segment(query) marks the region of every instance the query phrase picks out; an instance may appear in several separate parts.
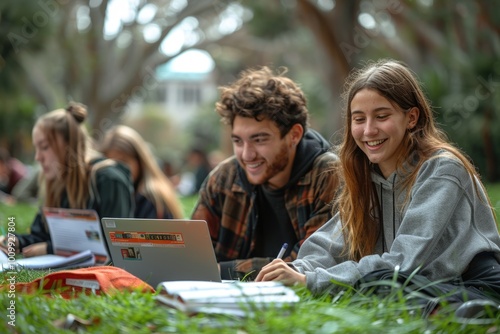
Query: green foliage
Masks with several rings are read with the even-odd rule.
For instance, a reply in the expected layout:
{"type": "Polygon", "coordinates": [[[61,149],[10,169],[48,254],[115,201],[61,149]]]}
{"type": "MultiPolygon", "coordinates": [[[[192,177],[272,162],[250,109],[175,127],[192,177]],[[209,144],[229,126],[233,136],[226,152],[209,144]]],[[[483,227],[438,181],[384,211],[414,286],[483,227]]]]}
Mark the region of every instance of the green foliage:
{"type": "Polygon", "coordinates": [[[500,134],[494,130],[500,127],[500,109],[497,105],[500,101],[497,91],[500,84],[500,69],[496,58],[478,54],[475,58],[471,58],[470,68],[450,69],[457,72],[437,73],[428,76],[432,78],[428,88],[431,99],[437,107],[437,119],[451,140],[467,153],[474,162],[485,179],[494,182],[499,178],[498,165],[500,157],[500,146],[494,144],[500,141],[500,134]],[[459,70],[462,75],[456,77],[459,70]]]}
{"type": "Polygon", "coordinates": [[[32,97],[21,94],[17,98],[9,97],[3,98],[0,91],[0,98],[2,101],[2,111],[0,114],[0,146],[4,146],[10,153],[13,156],[23,161],[31,161],[32,157],[32,153],[31,131],[34,124],[34,117],[35,103],[32,97]],[[1,141],[6,141],[6,145],[1,145],[1,141]]]}
{"type": "Polygon", "coordinates": [[[248,24],[250,33],[255,36],[271,40],[279,37],[283,34],[288,33],[292,30],[294,18],[294,13],[291,11],[284,8],[276,2],[262,1],[250,1],[246,3],[253,12],[253,18],[248,24]]]}
{"type": "Polygon", "coordinates": [[[12,94],[17,94],[21,88],[19,78],[22,73],[22,69],[19,59],[20,55],[24,52],[35,52],[41,50],[52,28],[50,16],[44,9],[40,2],[35,2],[28,0],[20,0],[15,2],[3,1],[0,5],[0,76],[1,97],[12,94]]]}
{"type": "Polygon", "coordinates": [[[27,92],[32,73],[26,73],[21,63],[23,55],[30,54],[34,55],[44,47],[52,31],[51,14],[44,1],[37,2],[28,0],[20,0],[15,2],[3,1],[0,5],[0,98],[1,102],[0,125],[0,145],[6,147],[12,155],[25,160],[29,150],[31,129],[33,122],[35,106],[35,98],[27,92]]]}
{"type": "Polygon", "coordinates": [[[194,147],[203,149],[207,152],[218,149],[220,146],[219,139],[221,131],[221,126],[220,117],[214,110],[215,101],[206,104],[199,109],[196,117],[190,120],[186,128],[187,132],[190,134],[190,138],[186,141],[188,142],[187,148],[194,147]]]}

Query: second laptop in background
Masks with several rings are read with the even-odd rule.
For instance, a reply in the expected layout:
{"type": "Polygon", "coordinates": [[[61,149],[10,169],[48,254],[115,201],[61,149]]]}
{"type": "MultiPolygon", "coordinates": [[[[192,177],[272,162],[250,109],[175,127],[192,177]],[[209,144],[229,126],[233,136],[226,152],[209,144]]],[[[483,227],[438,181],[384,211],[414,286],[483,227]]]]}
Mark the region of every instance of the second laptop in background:
{"type": "Polygon", "coordinates": [[[50,232],[54,254],[61,256],[70,256],[80,252],[90,250],[94,255],[97,266],[108,262],[109,258],[105,242],[102,233],[100,219],[96,211],[88,209],[73,209],[55,208],[43,207],[43,214],[48,226],[50,232]]]}

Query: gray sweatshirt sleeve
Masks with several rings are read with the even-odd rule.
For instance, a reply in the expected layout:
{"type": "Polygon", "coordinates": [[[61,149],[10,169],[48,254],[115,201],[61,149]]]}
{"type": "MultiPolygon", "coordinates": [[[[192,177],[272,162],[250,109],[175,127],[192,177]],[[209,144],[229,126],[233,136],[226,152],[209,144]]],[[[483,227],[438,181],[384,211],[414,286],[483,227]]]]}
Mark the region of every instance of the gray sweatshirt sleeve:
{"type": "Polygon", "coordinates": [[[343,258],[334,255],[340,255],[344,246],[344,241],[341,230],[341,226],[338,213],[316,231],[307,239],[305,240],[298,253],[298,259],[292,262],[295,269],[302,273],[306,273],[322,267],[326,268],[334,266],[343,261],[343,258]]]}
{"type": "Polygon", "coordinates": [[[383,241],[391,247],[385,252],[379,251],[364,257],[358,262],[348,261],[340,256],[344,246],[337,215],[309,238],[302,246],[297,260],[292,263],[295,268],[306,275],[307,287],[314,293],[320,293],[332,288],[334,282],[352,285],[363,276],[377,269],[393,269],[398,265],[401,271],[412,272],[418,269],[430,279],[447,279],[460,275],[475,255],[483,251],[492,251],[500,258],[500,240],[497,227],[491,211],[484,199],[484,194],[477,196],[474,183],[462,165],[455,160],[447,158],[436,158],[423,164],[411,193],[411,198],[405,211],[401,214],[395,211],[404,203],[391,203],[390,199],[394,198],[392,192],[382,193],[384,231],[395,230],[384,235],[395,235],[394,239],[383,241]]]}

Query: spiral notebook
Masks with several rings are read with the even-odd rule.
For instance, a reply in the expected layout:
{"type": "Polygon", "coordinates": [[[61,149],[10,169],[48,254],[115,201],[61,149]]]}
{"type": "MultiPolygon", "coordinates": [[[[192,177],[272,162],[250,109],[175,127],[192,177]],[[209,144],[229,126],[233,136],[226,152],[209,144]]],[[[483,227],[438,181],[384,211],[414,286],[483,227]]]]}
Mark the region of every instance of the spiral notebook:
{"type": "Polygon", "coordinates": [[[220,273],[206,222],[202,220],[160,219],[116,218],[101,218],[101,225],[107,243],[112,264],[125,270],[155,287],[161,282],[185,280],[194,281],[208,281],[221,282],[220,273]]]}

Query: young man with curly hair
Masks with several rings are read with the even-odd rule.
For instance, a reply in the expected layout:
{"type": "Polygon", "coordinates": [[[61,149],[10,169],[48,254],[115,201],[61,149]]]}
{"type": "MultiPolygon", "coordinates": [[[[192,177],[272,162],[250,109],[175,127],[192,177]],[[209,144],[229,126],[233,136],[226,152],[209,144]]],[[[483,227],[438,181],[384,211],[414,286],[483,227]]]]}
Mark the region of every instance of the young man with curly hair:
{"type": "Polygon", "coordinates": [[[275,258],[285,242],[289,245],[283,257],[287,261],[294,260],[302,243],[307,238],[332,216],[332,201],[336,194],[339,182],[333,168],[338,159],[330,150],[330,143],[317,132],[308,128],[309,114],[304,93],[294,81],[284,76],[286,70],[276,74],[268,67],[243,71],[239,79],[229,86],[221,87],[221,98],[216,104],[216,110],[221,117],[222,122],[230,126],[234,155],[218,165],[205,181],[199,193],[199,198],[191,218],[207,221],[223,279],[251,279],[257,275],[261,268],[275,258]]]}

